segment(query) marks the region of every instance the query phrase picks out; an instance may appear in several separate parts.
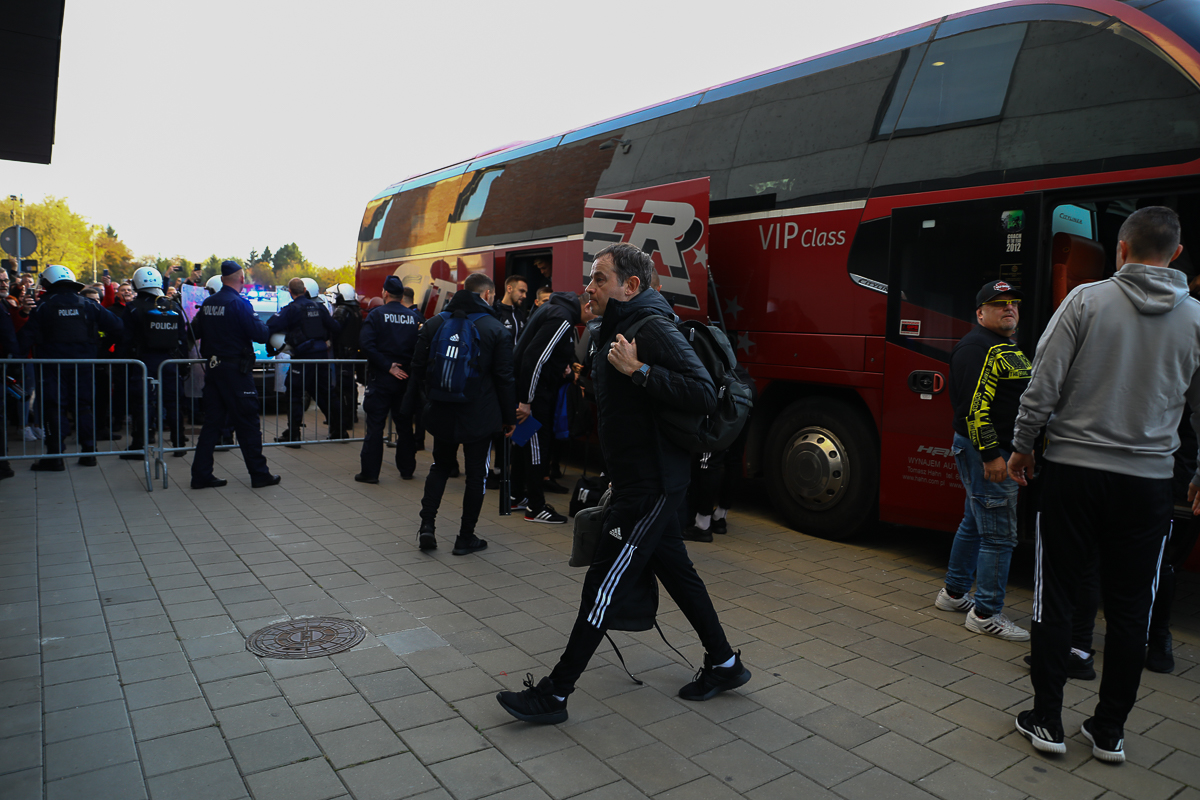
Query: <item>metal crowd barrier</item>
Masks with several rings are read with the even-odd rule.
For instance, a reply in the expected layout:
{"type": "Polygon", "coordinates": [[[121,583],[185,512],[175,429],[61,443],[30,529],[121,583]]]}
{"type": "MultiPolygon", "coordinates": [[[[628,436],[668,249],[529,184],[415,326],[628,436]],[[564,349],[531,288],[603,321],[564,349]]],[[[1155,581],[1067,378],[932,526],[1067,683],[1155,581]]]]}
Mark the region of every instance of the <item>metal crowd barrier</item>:
{"type": "Polygon", "coordinates": [[[0,436],[0,460],[15,461],[49,459],[78,459],[125,455],[141,458],[144,464],[147,489],[152,490],[150,463],[152,450],[149,434],[149,385],[145,364],[134,359],[0,359],[0,376],[3,380],[4,398],[0,436]],[[14,453],[14,443],[7,441],[13,422],[19,422],[19,452],[14,453]],[[133,449],[124,445],[123,435],[135,439],[135,427],[140,430],[141,448],[133,449]],[[93,440],[90,450],[85,447],[86,422],[91,415],[93,440]],[[67,440],[74,433],[76,448],[68,449],[67,440]],[[130,387],[142,386],[140,400],[130,387]],[[111,446],[101,449],[105,442],[111,446]]]}
{"type": "MultiPolygon", "coordinates": [[[[366,368],[366,360],[344,359],[257,359],[252,373],[258,398],[259,415],[264,447],[290,447],[337,442],[362,441],[366,421],[357,421],[363,392],[355,377],[356,367],[366,368]],[[292,391],[302,392],[299,434],[291,430],[290,410],[292,391]],[[334,430],[334,398],[349,417],[342,421],[341,430],[334,430]]],[[[181,408],[180,415],[191,423],[184,426],[189,438],[177,446],[169,443],[164,434],[170,426],[167,418],[167,392],[159,390],[156,411],[158,436],[153,459],[155,480],[161,476],[163,488],[169,487],[166,455],[179,456],[194,450],[204,410],[202,398],[206,359],[169,359],[160,364],[154,383],[162,386],[168,367],[174,367],[178,384],[175,394],[181,408]]],[[[234,449],[232,425],[224,430],[217,451],[234,449]]]]}

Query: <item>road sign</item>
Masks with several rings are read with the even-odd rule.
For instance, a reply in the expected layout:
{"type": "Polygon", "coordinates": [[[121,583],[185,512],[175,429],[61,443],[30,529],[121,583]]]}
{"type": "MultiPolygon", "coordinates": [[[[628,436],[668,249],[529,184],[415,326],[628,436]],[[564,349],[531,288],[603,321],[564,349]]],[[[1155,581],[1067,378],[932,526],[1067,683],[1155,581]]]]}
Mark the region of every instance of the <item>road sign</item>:
{"type": "Polygon", "coordinates": [[[19,258],[25,258],[32,254],[37,247],[37,237],[31,230],[22,226],[11,226],[0,233],[0,247],[10,255],[19,258]],[[20,242],[20,251],[18,254],[18,230],[20,242]]]}

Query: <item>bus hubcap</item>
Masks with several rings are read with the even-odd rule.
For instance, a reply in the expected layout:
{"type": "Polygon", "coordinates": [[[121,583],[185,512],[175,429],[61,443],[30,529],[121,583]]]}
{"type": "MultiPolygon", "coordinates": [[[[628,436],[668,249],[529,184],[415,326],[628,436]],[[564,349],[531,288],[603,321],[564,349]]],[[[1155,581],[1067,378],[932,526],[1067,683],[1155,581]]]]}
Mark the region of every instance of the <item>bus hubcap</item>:
{"type": "Polygon", "coordinates": [[[785,484],[790,495],[799,503],[808,509],[820,509],[829,507],[841,497],[846,487],[846,468],[843,448],[840,442],[827,430],[820,428],[805,428],[797,433],[786,450],[783,464],[785,484]]]}

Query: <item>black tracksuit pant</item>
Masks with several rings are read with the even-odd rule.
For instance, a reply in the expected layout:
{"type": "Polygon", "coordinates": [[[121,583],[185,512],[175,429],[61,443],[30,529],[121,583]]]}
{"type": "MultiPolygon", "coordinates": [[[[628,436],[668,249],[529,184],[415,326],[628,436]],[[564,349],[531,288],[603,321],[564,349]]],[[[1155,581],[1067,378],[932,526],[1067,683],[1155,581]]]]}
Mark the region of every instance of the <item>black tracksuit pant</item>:
{"type": "MultiPolygon", "coordinates": [[[[458,536],[469,537],[473,535],[484,500],[486,489],[486,477],[489,465],[491,437],[463,444],[465,482],[462,517],[458,536]]],[[[456,463],[458,443],[435,438],[433,446],[434,462],[431,466],[426,480],[420,516],[424,523],[434,524],[449,475],[456,463]]]]}
{"type": "Polygon", "coordinates": [[[1047,461],[1043,469],[1042,508],[1038,516],[1033,626],[1031,632],[1031,677],[1035,692],[1035,710],[1042,719],[1060,719],[1075,602],[1085,595],[1080,591],[1089,569],[1097,570],[1106,611],[1107,627],[1104,673],[1094,716],[1099,724],[1122,727],[1135,702],[1143,665],[1149,620],[1172,513],[1172,480],[1132,476],[1047,461]]]}
{"type": "Polygon", "coordinates": [[[733,655],[706,588],[689,558],[682,538],[680,518],[686,493],[685,489],[670,494],[614,492],[593,562],[585,576],[580,609],[566,648],[550,675],[557,695],[569,695],[602,640],[609,616],[635,593],[643,571],[649,569],[688,619],[714,663],[722,663],[733,655]]]}
{"type": "Polygon", "coordinates": [[[512,490],[518,501],[524,497],[528,501],[527,506],[535,515],[545,506],[544,483],[548,477],[552,458],[554,410],[553,402],[541,397],[536,397],[531,407],[532,416],[542,425],[531,437],[526,444],[513,450],[512,490]]]}

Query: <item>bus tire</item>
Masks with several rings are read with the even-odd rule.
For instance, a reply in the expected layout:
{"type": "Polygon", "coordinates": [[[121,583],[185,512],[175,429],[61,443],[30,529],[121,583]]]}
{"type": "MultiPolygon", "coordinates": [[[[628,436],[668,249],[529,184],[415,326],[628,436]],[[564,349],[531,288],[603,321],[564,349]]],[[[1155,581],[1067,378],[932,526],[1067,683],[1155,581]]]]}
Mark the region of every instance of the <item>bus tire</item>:
{"type": "Polygon", "coordinates": [[[827,397],[807,397],[794,402],[783,410],[772,424],[767,440],[764,470],[769,493],[774,505],[792,527],[803,533],[837,541],[845,541],[863,532],[875,523],[878,511],[879,453],[871,425],[858,411],[835,399],[827,397]]]}

